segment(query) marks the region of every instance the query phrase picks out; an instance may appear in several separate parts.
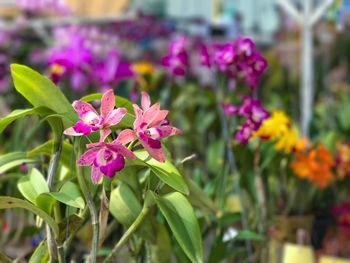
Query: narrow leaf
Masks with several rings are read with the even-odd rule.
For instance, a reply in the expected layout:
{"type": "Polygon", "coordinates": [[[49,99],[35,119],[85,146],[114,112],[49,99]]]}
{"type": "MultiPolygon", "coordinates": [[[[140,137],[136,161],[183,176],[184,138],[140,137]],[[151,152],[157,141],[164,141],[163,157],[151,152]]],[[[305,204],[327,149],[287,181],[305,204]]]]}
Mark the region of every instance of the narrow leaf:
{"type": "Polygon", "coordinates": [[[22,164],[23,163],[32,163],[37,162],[37,160],[30,158],[27,157],[26,153],[22,152],[14,152],[10,153],[3,155],[0,156],[0,174],[1,174],[13,168],[22,164]]]}
{"type": "MultiPolygon", "coordinates": [[[[140,150],[134,152],[137,158],[142,161],[145,165],[149,166],[152,170],[159,178],[161,180],[168,185],[174,189],[184,194],[189,194],[189,190],[187,185],[183,177],[179,172],[175,166],[168,160],[163,163],[158,161],[154,159],[144,150],[140,150]]],[[[141,163],[139,162],[134,164],[137,165],[141,163]]]]}
{"type": "Polygon", "coordinates": [[[49,261],[49,255],[48,251],[47,242],[48,241],[44,240],[40,242],[40,243],[37,247],[32,255],[29,260],[29,263],[45,263],[49,261]]]}

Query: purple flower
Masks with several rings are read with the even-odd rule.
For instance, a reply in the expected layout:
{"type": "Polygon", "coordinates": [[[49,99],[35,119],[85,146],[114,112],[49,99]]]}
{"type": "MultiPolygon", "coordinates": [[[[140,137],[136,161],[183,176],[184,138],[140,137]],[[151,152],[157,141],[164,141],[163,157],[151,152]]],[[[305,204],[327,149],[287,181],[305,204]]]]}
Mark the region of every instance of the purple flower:
{"type": "Polygon", "coordinates": [[[224,103],[221,105],[223,110],[227,117],[232,117],[238,113],[238,107],[234,105],[231,103],[224,103]]]}
{"type": "Polygon", "coordinates": [[[108,90],[103,96],[101,100],[101,115],[99,115],[92,105],[86,102],[78,100],[73,102],[73,107],[78,114],[80,119],[75,125],[65,130],[63,134],[74,136],[88,135],[92,132],[100,130],[100,141],[103,142],[111,132],[109,127],[118,124],[125,115],[127,111],[125,108],[120,108],[114,109],[115,105],[115,98],[113,90],[108,90]]]}
{"type": "Polygon", "coordinates": [[[269,112],[264,108],[259,100],[252,97],[247,96],[242,99],[242,105],[238,110],[238,114],[246,119],[245,122],[236,135],[236,140],[242,143],[247,143],[255,131],[259,129],[265,119],[269,118],[269,112]]]}
{"type": "Polygon", "coordinates": [[[134,153],[120,143],[117,137],[117,139],[111,143],[105,143],[103,142],[88,144],[87,147],[89,150],[82,155],[77,162],[78,165],[83,166],[92,166],[91,173],[91,179],[93,183],[98,183],[101,179],[103,175],[107,176],[109,178],[113,178],[117,172],[121,171],[125,166],[125,162],[124,158],[134,159],[135,157],[134,153]]]}
{"type": "Polygon", "coordinates": [[[186,73],[186,69],[189,65],[187,51],[186,53],[185,46],[186,38],[184,37],[179,37],[179,38],[175,40],[170,42],[169,49],[169,54],[163,57],[162,60],[162,65],[168,70],[171,75],[176,76],[184,76],[186,73]]]}
{"type": "Polygon", "coordinates": [[[237,141],[243,144],[249,143],[248,142],[252,136],[254,131],[254,127],[252,126],[250,121],[248,119],[242,126],[237,133],[235,138],[236,138],[237,141]]]}
{"type": "Polygon", "coordinates": [[[221,71],[226,71],[229,66],[234,62],[235,56],[236,54],[234,48],[232,44],[224,44],[226,45],[216,46],[216,51],[214,55],[214,61],[217,66],[220,70],[221,71]]]}

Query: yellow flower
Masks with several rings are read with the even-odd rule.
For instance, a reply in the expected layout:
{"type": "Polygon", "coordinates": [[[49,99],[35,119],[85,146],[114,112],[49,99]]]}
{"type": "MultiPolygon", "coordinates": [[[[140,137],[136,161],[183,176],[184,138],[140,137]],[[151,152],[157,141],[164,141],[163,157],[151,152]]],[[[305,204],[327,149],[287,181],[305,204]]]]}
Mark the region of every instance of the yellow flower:
{"type": "Polygon", "coordinates": [[[267,139],[274,140],[280,137],[289,130],[290,122],[289,118],[288,118],[284,112],[280,111],[273,111],[271,115],[268,119],[264,121],[259,129],[254,135],[263,139],[267,139]]]}
{"type": "Polygon", "coordinates": [[[292,127],[291,122],[289,118],[284,112],[275,110],[268,119],[264,121],[258,131],[253,135],[264,140],[274,141],[276,150],[283,151],[286,153],[290,153],[293,151],[303,151],[307,146],[307,139],[301,139],[299,133],[297,129],[292,127]]]}
{"type": "Polygon", "coordinates": [[[152,64],[146,61],[141,61],[133,64],[132,67],[133,71],[139,75],[152,74],[154,72],[154,68],[152,64]]]}
{"type": "Polygon", "coordinates": [[[293,151],[295,149],[299,139],[299,134],[297,130],[295,129],[289,129],[285,132],[284,132],[282,136],[278,138],[276,143],[275,146],[276,150],[280,150],[286,152],[284,153],[289,153],[293,151]]]}

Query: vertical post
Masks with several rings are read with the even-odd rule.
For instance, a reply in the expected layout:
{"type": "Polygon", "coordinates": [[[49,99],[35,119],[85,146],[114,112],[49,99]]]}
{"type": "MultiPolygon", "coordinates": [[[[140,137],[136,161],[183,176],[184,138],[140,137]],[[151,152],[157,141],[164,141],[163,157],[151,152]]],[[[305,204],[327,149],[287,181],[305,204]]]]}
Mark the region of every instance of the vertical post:
{"type": "Polygon", "coordinates": [[[303,12],[302,31],[302,46],[301,59],[302,63],[301,72],[301,76],[302,80],[301,85],[301,90],[300,94],[301,98],[301,127],[303,136],[309,136],[309,127],[312,115],[313,102],[314,90],[313,67],[313,39],[311,19],[312,5],[313,0],[304,0],[303,12]]]}

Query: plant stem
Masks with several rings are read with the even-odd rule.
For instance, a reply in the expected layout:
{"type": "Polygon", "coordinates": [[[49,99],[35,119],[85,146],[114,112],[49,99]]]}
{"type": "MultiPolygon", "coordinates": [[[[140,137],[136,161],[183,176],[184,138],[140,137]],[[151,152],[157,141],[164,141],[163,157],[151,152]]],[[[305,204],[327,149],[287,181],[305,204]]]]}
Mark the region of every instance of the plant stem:
{"type": "MultiPolygon", "coordinates": [[[[223,92],[226,89],[225,84],[224,77],[221,75],[222,79],[217,87],[215,84],[217,107],[219,114],[223,137],[226,148],[227,158],[229,166],[231,173],[236,174],[237,178],[234,181],[235,190],[240,202],[241,207],[242,211],[241,222],[244,229],[248,229],[248,224],[245,212],[242,203],[242,198],[240,184],[240,176],[239,172],[237,168],[236,162],[233,150],[231,146],[232,144],[229,133],[231,129],[230,124],[227,119],[224,111],[221,106],[224,97],[223,92]]],[[[219,201],[223,206],[224,200],[224,189],[227,184],[227,173],[224,172],[220,182],[221,184],[218,189],[221,197],[219,201]]],[[[246,239],[246,246],[248,253],[249,258],[247,262],[251,262],[250,260],[252,253],[253,255],[252,245],[250,241],[246,239]]]]}
{"type": "MultiPolygon", "coordinates": [[[[62,136],[58,136],[60,137],[55,140],[54,146],[53,155],[48,168],[47,183],[50,191],[52,191],[54,186],[54,179],[55,179],[61,153],[62,149],[62,136]]],[[[57,243],[54,239],[52,232],[49,226],[47,224],[46,229],[47,239],[50,262],[54,262],[61,258],[62,257],[58,255],[57,243]]],[[[61,262],[63,261],[58,261],[61,262]]]]}
{"type": "MultiPolygon", "coordinates": [[[[93,230],[93,236],[91,249],[90,256],[90,262],[92,263],[96,263],[97,253],[99,241],[99,222],[98,213],[92,197],[87,186],[84,176],[83,171],[81,167],[77,165],[76,168],[77,177],[80,188],[83,194],[90,212],[93,230]]],[[[81,153],[80,140],[77,140],[78,154],[79,157],[81,153]]]]}
{"type": "Polygon", "coordinates": [[[138,228],[148,213],[150,209],[150,206],[146,205],[142,208],[142,209],[140,213],[133,223],[124,234],[115,246],[112,251],[107,257],[104,261],[104,263],[108,263],[113,262],[112,260],[114,259],[116,255],[119,250],[129,239],[132,235],[138,228]]]}

